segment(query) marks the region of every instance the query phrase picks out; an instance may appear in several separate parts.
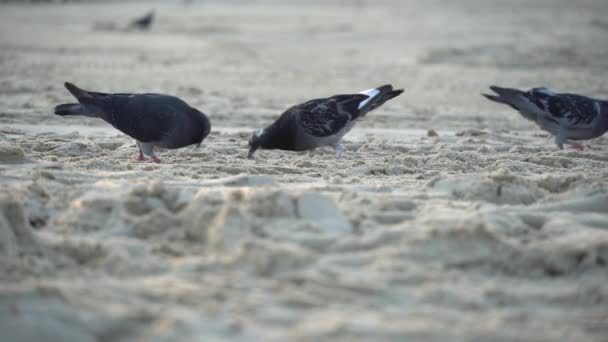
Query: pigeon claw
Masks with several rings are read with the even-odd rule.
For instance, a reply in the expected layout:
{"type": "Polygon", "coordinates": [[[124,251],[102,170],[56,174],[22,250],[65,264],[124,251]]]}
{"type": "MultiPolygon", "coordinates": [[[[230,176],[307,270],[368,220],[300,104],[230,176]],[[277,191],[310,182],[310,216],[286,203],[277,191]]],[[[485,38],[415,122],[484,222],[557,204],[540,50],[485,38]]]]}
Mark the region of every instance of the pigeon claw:
{"type": "Polygon", "coordinates": [[[145,160],[144,155],[143,157],[143,153],[141,153],[136,157],[136,161],[140,161],[140,162],[145,160]]]}
{"type": "Polygon", "coordinates": [[[161,161],[158,157],[154,156],[152,156],[151,159],[154,163],[160,164],[161,162],[161,161]]]}

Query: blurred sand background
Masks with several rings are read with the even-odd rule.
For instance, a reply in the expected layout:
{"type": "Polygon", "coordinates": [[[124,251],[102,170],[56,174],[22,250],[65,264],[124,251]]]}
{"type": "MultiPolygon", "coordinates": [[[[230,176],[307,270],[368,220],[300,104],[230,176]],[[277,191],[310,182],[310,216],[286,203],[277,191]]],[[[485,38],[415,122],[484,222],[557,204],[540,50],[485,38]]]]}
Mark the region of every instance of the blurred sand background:
{"type": "Polygon", "coordinates": [[[508,108],[495,105],[479,96],[491,84],[519,87],[547,86],[555,90],[608,98],[608,2],[602,0],[320,1],[236,1],[116,2],[0,6],[0,339],[8,341],[448,341],[607,341],[608,322],[608,137],[593,140],[586,151],[557,150],[552,138],[508,108]],[[202,147],[159,152],[163,165],[135,162],[135,142],[99,120],[53,116],[53,105],[73,100],[61,84],[68,80],[86,89],[111,92],[162,92],[178,96],[208,114],[214,127],[202,147]],[[268,124],[289,106],[313,98],[358,91],[386,83],[405,88],[405,93],[369,115],[345,137],[345,157],[336,161],[332,150],[322,150],[315,154],[261,151],[255,160],[245,159],[250,130],[268,124]],[[149,31],[124,31],[128,21],[155,8],[156,20],[149,31]]]}

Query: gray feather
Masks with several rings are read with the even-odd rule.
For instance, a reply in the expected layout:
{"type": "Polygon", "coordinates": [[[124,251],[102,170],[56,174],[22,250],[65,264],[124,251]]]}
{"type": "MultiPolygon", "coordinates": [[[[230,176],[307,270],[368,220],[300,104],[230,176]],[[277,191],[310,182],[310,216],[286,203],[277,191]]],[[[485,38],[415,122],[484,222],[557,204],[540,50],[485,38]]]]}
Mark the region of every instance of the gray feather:
{"type": "Polygon", "coordinates": [[[109,123],[117,129],[138,141],[168,148],[179,148],[200,143],[210,133],[210,124],[208,118],[202,113],[176,97],[160,94],[127,94],[121,93],[111,94],[87,91],[79,88],[70,83],[66,82],[65,86],[79,102],[78,104],[63,104],[55,107],[55,113],[59,115],[81,115],[98,117],[109,123]]]}
{"type": "Polygon", "coordinates": [[[508,105],[516,110],[525,118],[533,121],[542,129],[554,135],[558,146],[564,143],[569,139],[576,140],[587,140],[602,136],[608,129],[608,115],[606,102],[576,94],[555,93],[546,88],[536,88],[526,91],[515,89],[490,86],[496,95],[481,94],[492,101],[508,105]]]}
{"type": "Polygon", "coordinates": [[[291,150],[297,151],[312,150],[321,146],[334,146],[337,150],[340,141],[345,134],[349,132],[356,122],[368,112],[380,106],[388,100],[401,94],[403,90],[393,90],[391,85],[380,86],[358,94],[346,94],[311,100],[292,107],[287,110],[272,124],[258,133],[254,133],[250,142],[250,157],[257,148],[291,150]]]}

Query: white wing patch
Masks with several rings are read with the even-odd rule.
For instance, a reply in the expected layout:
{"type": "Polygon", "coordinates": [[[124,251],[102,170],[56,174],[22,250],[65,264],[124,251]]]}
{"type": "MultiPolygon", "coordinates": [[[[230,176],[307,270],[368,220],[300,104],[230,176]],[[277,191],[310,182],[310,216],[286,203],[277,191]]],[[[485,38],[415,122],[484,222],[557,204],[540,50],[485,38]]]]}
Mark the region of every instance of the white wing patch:
{"type": "Polygon", "coordinates": [[[536,90],[537,92],[545,94],[551,96],[555,95],[555,93],[550,90],[546,88],[537,88],[536,90]]]}
{"type": "Polygon", "coordinates": [[[366,105],[370,100],[379,94],[380,94],[380,90],[373,88],[374,89],[370,89],[360,92],[360,94],[364,94],[368,96],[368,98],[360,103],[358,107],[358,109],[360,109],[366,105]]]}
{"type": "Polygon", "coordinates": [[[260,129],[256,129],[253,134],[257,137],[261,137],[263,135],[264,131],[264,129],[262,128],[258,128],[260,129]]]}

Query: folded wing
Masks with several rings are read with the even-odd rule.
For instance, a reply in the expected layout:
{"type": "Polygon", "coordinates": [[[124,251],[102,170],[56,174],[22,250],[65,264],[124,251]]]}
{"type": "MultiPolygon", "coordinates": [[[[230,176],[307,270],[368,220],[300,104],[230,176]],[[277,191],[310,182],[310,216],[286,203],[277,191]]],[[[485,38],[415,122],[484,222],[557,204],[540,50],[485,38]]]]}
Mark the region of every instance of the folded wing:
{"type": "Polygon", "coordinates": [[[329,98],[312,100],[290,109],[295,111],[301,128],[309,134],[318,137],[324,137],[336,134],[348,125],[348,123],[358,116],[360,103],[369,97],[363,94],[354,94],[352,95],[337,95],[329,98]]]}

